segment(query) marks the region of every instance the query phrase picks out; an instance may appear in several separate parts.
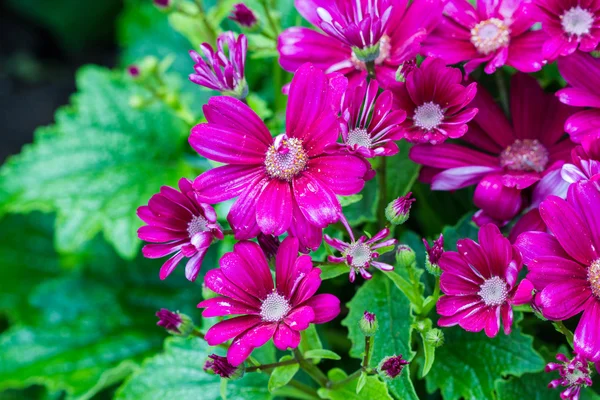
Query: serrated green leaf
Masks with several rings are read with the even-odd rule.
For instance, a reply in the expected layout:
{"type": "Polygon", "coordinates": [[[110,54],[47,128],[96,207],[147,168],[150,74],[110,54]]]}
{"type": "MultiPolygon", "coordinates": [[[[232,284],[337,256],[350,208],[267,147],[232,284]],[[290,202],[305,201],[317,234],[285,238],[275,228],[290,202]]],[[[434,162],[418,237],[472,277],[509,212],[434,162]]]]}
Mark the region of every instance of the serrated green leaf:
{"type": "MultiPolygon", "coordinates": [[[[269,379],[268,386],[269,392],[273,393],[277,389],[282,387],[288,384],[292,380],[299,369],[299,364],[291,364],[274,368],[269,379]]],[[[292,360],[294,357],[287,355],[289,356],[284,356],[279,360],[284,361],[292,360]]]]}
{"type": "MultiPolygon", "coordinates": [[[[357,387],[358,379],[354,379],[335,389],[326,389],[322,388],[318,390],[319,396],[324,399],[337,400],[380,400],[393,399],[388,392],[386,385],[375,376],[370,376],[365,379],[366,381],[360,393],[357,393],[357,387]]],[[[347,378],[348,376],[343,370],[335,368],[329,371],[328,375],[329,379],[335,382],[340,381],[347,378]]]]}
{"type": "Polygon", "coordinates": [[[324,349],[316,349],[312,350],[309,350],[302,355],[306,358],[322,358],[334,360],[340,360],[341,358],[339,355],[332,351],[324,349]]]}
{"type": "MultiPolygon", "coordinates": [[[[347,305],[350,310],[347,317],[341,323],[348,328],[348,335],[353,344],[349,355],[359,359],[364,351],[364,336],[357,325],[365,310],[376,314],[380,326],[375,336],[370,367],[376,367],[383,357],[402,354],[405,359],[411,360],[415,354],[410,348],[413,317],[410,312],[410,303],[391,281],[382,274],[377,274],[359,289],[353,298],[347,305]]],[[[389,382],[388,386],[394,395],[405,400],[418,398],[407,370],[400,377],[389,382]]]]}
{"type": "MultiPolygon", "coordinates": [[[[203,341],[194,337],[188,338],[172,337],[165,340],[165,348],[163,352],[145,361],[140,370],[129,379],[118,391],[116,395],[116,400],[154,400],[177,399],[198,399],[215,400],[220,398],[220,377],[206,373],[203,369],[204,363],[213,350],[203,341]]],[[[256,373],[248,373],[241,380],[229,381],[227,385],[227,400],[264,400],[273,398],[267,391],[267,378],[264,374],[256,373]]]]}

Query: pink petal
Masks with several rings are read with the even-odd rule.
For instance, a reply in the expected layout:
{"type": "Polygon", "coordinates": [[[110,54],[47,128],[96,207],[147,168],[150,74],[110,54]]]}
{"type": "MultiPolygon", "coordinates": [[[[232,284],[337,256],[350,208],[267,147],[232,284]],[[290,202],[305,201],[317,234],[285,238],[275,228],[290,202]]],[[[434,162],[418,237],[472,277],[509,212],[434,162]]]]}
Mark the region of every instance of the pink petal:
{"type": "Polygon", "coordinates": [[[464,146],[454,144],[444,143],[435,146],[426,144],[413,146],[410,150],[409,155],[410,159],[417,163],[437,168],[451,168],[473,166],[484,166],[497,168],[499,163],[496,157],[492,157],[479,151],[473,150],[464,146]]]}
{"type": "Polygon", "coordinates": [[[592,298],[586,306],[583,314],[574,335],[574,345],[576,353],[583,355],[588,359],[596,362],[600,360],[600,340],[598,327],[600,326],[600,302],[598,299],[592,298]]]}
{"type": "Polygon", "coordinates": [[[206,333],[205,338],[209,345],[214,346],[220,344],[233,338],[243,332],[260,323],[261,319],[257,316],[241,316],[219,322],[211,327],[206,333]]]}
{"type": "Polygon", "coordinates": [[[359,157],[345,154],[337,154],[339,155],[322,156],[309,160],[308,165],[308,172],[319,179],[336,194],[341,195],[351,195],[360,192],[364,186],[364,178],[368,170],[367,163],[359,157]]]}
{"type": "Polygon", "coordinates": [[[455,315],[455,314],[471,308],[476,305],[484,302],[479,295],[456,296],[452,296],[444,295],[437,301],[436,308],[439,315],[448,317],[455,315]]]}
{"type": "Polygon", "coordinates": [[[300,342],[301,338],[300,333],[294,330],[289,327],[284,323],[280,323],[277,328],[273,337],[274,345],[280,350],[284,351],[288,349],[293,349],[297,348],[300,342]]]}
{"type": "Polygon", "coordinates": [[[205,300],[199,303],[197,307],[206,309],[202,313],[203,317],[207,318],[219,316],[238,315],[251,315],[258,314],[260,310],[252,307],[244,303],[236,301],[226,297],[217,297],[211,299],[205,300]]]}
{"type": "Polygon", "coordinates": [[[516,290],[512,300],[512,304],[519,305],[525,304],[529,304],[533,300],[533,296],[534,286],[528,279],[523,279],[519,284],[516,290]]]}
{"type": "Polygon", "coordinates": [[[330,189],[323,184],[323,183],[306,172],[293,180],[294,196],[299,208],[306,219],[313,225],[322,228],[338,220],[341,209],[340,203],[330,189]]]}
{"type": "MultiPolygon", "coordinates": [[[[480,245],[483,251],[486,256],[493,276],[505,276],[507,268],[513,259],[513,249],[511,243],[501,233],[497,226],[493,224],[487,224],[480,228],[478,235],[480,245]]],[[[517,267],[520,269],[520,265],[517,267]]]]}
{"type": "Polygon", "coordinates": [[[252,165],[226,165],[209,170],[197,177],[194,182],[194,189],[199,192],[199,200],[203,202],[214,204],[239,196],[242,192],[247,191],[251,184],[264,175],[264,167],[252,165]]]}
{"type": "Polygon", "coordinates": [[[265,234],[271,234],[278,236],[284,233],[290,226],[292,219],[292,195],[291,186],[289,182],[276,179],[271,179],[265,186],[262,192],[258,197],[256,201],[256,217],[257,223],[261,231],[265,234]]]}
{"type": "Polygon", "coordinates": [[[314,296],[305,302],[304,305],[310,306],[313,310],[315,315],[313,323],[318,324],[326,323],[332,320],[340,314],[340,300],[336,296],[329,294],[319,294],[314,296]]]}
{"type": "Polygon", "coordinates": [[[501,167],[477,166],[467,166],[465,167],[451,168],[437,174],[433,177],[431,188],[433,190],[443,190],[447,191],[456,190],[479,183],[485,176],[491,173],[499,171],[501,167]]]}
{"type": "Polygon", "coordinates": [[[159,274],[160,279],[163,280],[167,278],[172,272],[183,258],[183,254],[179,252],[174,255],[164,263],[161,267],[159,274]]]}
{"type": "Polygon", "coordinates": [[[546,318],[554,320],[564,320],[572,317],[582,312],[586,304],[592,295],[587,280],[575,279],[572,278],[566,281],[560,281],[551,283],[543,289],[540,295],[540,303],[543,314],[546,318]]]}
{"type": "Polygon", "coordinates": [[[317,291],[321,284],[321,277],[320,279],[321,270],[317,268],[314,268],[308,272],[299,283],[297,287],[292,296],[291,303],[295,305],[300,304],[312,297],[317,291]]]}
{"type": "Polygon", "coordinates": [[[188,240],[183,240],[181,241],[163,244],[151,244],[145,245],[142,249],[142,253],[145,258],[161,258],[177,251],[181,250],[182,245],[186,244],[188,240]]]}
{"type": "Polygon", "coordinates": [[[235,282],[237,286],[247,293],[248,293],[259,299],[264,299],[273,289],[273,284],[268,265],[264,255],[257,244],[252,242],[239,242],[234,248],[234,252],[227,253],[223,255],[219,262],[222,272],[229,281],[235,282]],[[256,259],[246,259],[237,251],[236,247],[240,249],[240,245],[249,248],[255,246],[258,248],[258,252],[254,251],[248,251],[253,253],[257,253],[260,257],[256,259]]]}
{"type": "Polygon", "coordinates": [[[533,208],[522,216],[512,228],[508,237],[511,242],[515,243],[517,239],[521,234],[525,232],[536,231],[545,232],[547,228],[541,217],[537,208],[533,208]]]}
{"type": "Polygon", "coordinates": [[[260,323],[235,338],[228,350],[227,355],[228,362],[233,366],[237,366],[243,363],[250,355],[255,348],[260,347],[268,342],[273,336],[278,325],[274,323],[260,323]]]}
{"type": "Polygon", "coordinates": [[[462,239],[458,241],[457,247],[460,253],[449,251],[443,253],[439,261],[440,268],[445,273],[458,276],[472,283],[477,286],[482,283],[484,278],[482,273],[488,272],[487,261],[478,244],[470,239],[462,239]]]}
{"type": "Polygon", "coordinates": [[[246,187],[231,208],[227,218],[235,234],[237,240],[249,239],[257,236],[260,231],[256,221],[256,199],[267,183],[268,178],[259,178],[246,187]]]}
{"type": "Polygon", "coordinates": [[[565,258],[569,258],[555,237],[544,232],[527,232],[520,235],[515,242],[516,247],[519,249],[523,257],[524,263],[528,265],[532,263],[534,259],[544,256],[555,256],[565,258]]]}
{"type": "Polygon", "coordinates": [[[592,239],[595,245],[595,257],[600,259],[600,187],[597,182],[591,181],[582,182],[569,186],[568,200],[585,220],[590,231],[592,239]]]}
{"type": "Polygon", "coordinates": [[[288,236],[281,244],[278,250],[275,261],[276,269],[276,287],[280,293],[290,298],[290,278],[292,277],[295,263],[298,258],[299,244],[298,239],[291,236],[288,236]]]}
{"type": "Polygon", "coordinates": [[[311,323],[315,318],[315,314],[313,310],[310,306],[301,306],[294,309],[285,317],[284,321],[287,326],[293,330],[297,331],[301,331],[307,329],[311,323]]]}
{"type": "Polygon", "coordinates": [[[293,236],[298,238],[300,244],[300,248],[302,251],[306,251],[310,250],[315,251],[320,247],[322,240],[322,229],[310,223],[303,214],[296,202],[294,199],[293,217],[289,232],[293,236]]]}
{"type": "Polygon", "coordinates": [[[189,238],[189,234],[185,231],[181,232],[175,231],[160,227],[146,225],[139,228],[138,231],[138,237],[142,240],[149,242],[161,243],[164,242],[177,241],[189,238]]]}
{"type": "Polygon", "coordinates": [[[232,282],[228,280],[221,269],[213,269],[206,272],[204,283],[208,289],[225,297],[228,297],[246,304],[254,308],[261,308],[261,303],[257,298],[246,292],[232,282]]]}
{"type": "Polygon", "coordinates": [[[528,32],[515,38],[511,38],[511,41],[506,64],[511,66],[522,72],[529,73],[539,71],[542,67],[543,58],[541,53],[541,49],[546,38],[545,33],[540,30],[528,32]]]}
{"type": "Polygon", "coordinates": [[[542,256],[537,258],[529,264],[529,273],[527,277],[534,285],[537,290],[542,290],[548,285],[555,282],[561,282],[575,280],[587,280],[587,275],[585,267],[569,259],[555,256],[542,256]]]}
{"type": "Polygon", "coordinates": [[[521,191],[517,189],[505,187],[502,183],[502,178],[498,175],[487,175],[476,187],[473,201],[476,206],[482,209],[489,215],[495,219],[500,220],[509,220],[516,216],[520,210],[522,205],[521,191]]]}

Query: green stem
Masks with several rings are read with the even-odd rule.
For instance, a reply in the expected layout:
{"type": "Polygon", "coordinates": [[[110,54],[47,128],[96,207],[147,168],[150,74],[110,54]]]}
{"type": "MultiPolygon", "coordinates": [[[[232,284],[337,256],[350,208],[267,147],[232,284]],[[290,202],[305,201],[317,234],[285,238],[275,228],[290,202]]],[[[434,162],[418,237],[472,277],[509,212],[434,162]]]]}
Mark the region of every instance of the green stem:
{"type": "Polygon", "coordinates": [[[276,367],[290,365],[296,364],[299,362],[298,361],[294,359],[295,360],[290,360],[273,363],[254,366],[246,368],[246,372],[254,372],[259,371],[276,368],[276,367]]]}
{"type": "Polygon", "coordinates": [[[385,209],[387,205],[387,195],[386,178],[387,168],[386,157],[380,157],[381,163],[378,169],[377,176],[378,181],[379,193],[378,216],[378,220],[382,225],[386,220],[385,213],[385,209]]]}
{"type": "Polygon", "coordinates": [[[507,89],[505,84],[504,73],[503,69],[498,69],[494,75],[496,80],[496,83],[498,87],[500,99],[501,104],[504,111],[505,115],[509,116],[509,101],[507,89]]]}
{"type": "Polygon", "coordinates": [[[573,333],[564,325],[563,321],[554,321],[553,324],[555,326],[556,330],[563,334],[566,338],[570,346],[573,348],[573,339],[574,341],[573,333]]]}
{"type": "Polygon", "coordinates": [[[273,31],[273,32],[277,37],[279,34],[279,30],[270,12],[270,10],[266,0],[261,0],[261,4],[263,8],[267,18],[269,25],[273,31]]]}
{"type": "Polygon", "coordinates": [[[302,392],[315,399],[320,399],[316,390],[309,386],[295,380],[293,380],[288,383],[289,386],[293,387],[302,392]]]}
{"type": "Polygon", "coordinates": [[[373,336],[365,336],[365,349],[363,358],[362,363],[362,369],[365,370],[369,368],[370,361],[371,357],[371,351],[374,339],[373,336]]]}
{"type": "Polygon", "coordinates": [[[368,77],[370,80],[375,78],[375,61],[368,61],[370,62],[366,62],[366,66],[368,73],[368,77]]]}
{"type": "Polygon", "coordinates": [[[436,281],[434,291],[431,297],[426,300],[426,304],[425,304],[421,313],[422,316],[427,316],[432,310],[435,306],[439,298],[441,293],[440,290],[440,279],[436,277],[436,281]]]}
{"type": "Polygon", "coordinates": [[[306,360],[302,355],[300,351],[297,348],[293,350],[294,355],[300,366],[310,377],[322,387],[327,387],[329,380],[323,372],[315,365],[311,362],[306,360]]]}

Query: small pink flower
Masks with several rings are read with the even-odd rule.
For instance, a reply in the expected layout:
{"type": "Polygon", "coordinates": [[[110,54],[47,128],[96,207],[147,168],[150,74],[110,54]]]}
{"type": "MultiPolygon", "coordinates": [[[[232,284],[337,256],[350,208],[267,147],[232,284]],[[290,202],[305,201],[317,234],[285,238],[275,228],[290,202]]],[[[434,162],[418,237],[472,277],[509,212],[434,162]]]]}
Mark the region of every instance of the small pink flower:
{"type": "Polygon", "coordinates": [[[554,380],[549,383],[548,387],[554,389],[560,386],[564,387],[565,389],[560,396],[562,400],[579,400],[581,388],[592,386],[591,372],[587,360],[583,357],[577,354],[571,361],[563,354],[557,354],[556,359],[562,363],[550,363],[546,365],[545,372],[549,372],[558,370],[560,375],[559,379],[554,380]]]}
{"type": "Polygon", "coordinates": [[[439,144],[450,138],[455,139],[464,135],[468,129],[467,123],[473,119],[477,113],[479,109],[467,107],[475,97],[477,84],[473,82],[465,87],[462,83],[463,79],[461,71],[455,68],[447,67],[443,60],[429,57],[423,61],[420,67],[413,68],[405,77],[405,83],[401,84],[394,90],[396,106],[407,112],[407,117],[402,125],[403,135],[408,142],[439,144]]]}
{"type": "Polygon", "coordinates": [[[223,239],[223,232],[217,221],[217,215],[211,206],[200,201],[198,193],[193,191],[191,181],[183,177],[179,182],[179,191],[171,187],[163,186],[158,194],[153,195],[146,206],[138,207],[137,214],[147,225],[140,227],[138,231],[138,237],[142,240],[153,243],[144,246],[142,252],[145,258],[159,258],[173,254],[163,265],[160,270],[160,279],[164,279],[169,276],[183,258],[189,258],[185,268],[186,278],[191,281],[195,280],[200,270],[203,258],[212,242],[216,239],[223,239]]]}
{"type": "Polygon", "coordinates": [[[466,0],[450,0],[444,10],[445,16],[437,28],[424,42],[422,53],[428,56],[435,56],[444,59],[448,65],[467,61],[464,67],[468,75],[482,63],[486,63],[485,72],[491,74],[504,65],[509,65],[522,72],[534,72],[540,70],[543,64],[541,49],[547,35],[542,31],[529,30],[537,21],[530,16],[533,5],[527,1],[500,0],[500,1],[489,0],[477,1],[477,9],[466,0]]]}
{"type": "Polygon", "coordinates": [[[313,267],[311,259],[308,255],[298,256],[299,244],[297,238],[287,237],[282,243],[277,254],[275,264],[275,284],[264,254],[256,242],[243,241],[236,244],[233,251],[224,255],[219,262],[221,268],[208,271],[205,278],[205,284],[209,289],[222,296],[203,301],[197,306],[205,309],[202,314],[206,318],[220,316],[239,315],[233,318],[217,323],[208,330],[205,337],[209,345],[214,346],[234,339],[227,352],[227,360],[233,367],[243,363],[254,349],[263,345],[272,338],[276,347],[281,350],[296,348],[300,342],[300,332],[308,328],[311,323],[320,324],[328,322],[335,318],[340,312],[340,300],[331,294],[315,294],[321,283],[321,270],[313,267]]]}
{"type": "Polygon", "coordinates": [[[426,264],[434,267],[435,268],[439,267],[439,261],[441,257],[444,252],[444,239],[443,234],[439,234],[441,235],[437,239],[433,241],[431,246],[424,237],[422,240],[426,250],[426,258],[427,256],[426,264]]]}
{"type": "Polygon", "coordinates": [[[243,3],[238,3],[233,6],[233,10],[228,18],[236,22],[240,25],[244,27],[251,28],[255,26],[258,21],[256,16],[254,12],[243,3]]]}
{"type": "Polygon", "coordinates": [[[440,279],[440,288],[445,295],[440,298],[437,304],[437,310],[441,317],[437,323],[444,327],[458,325],[469,332],[478,332],[484,329],[487,336],[494,337],[499,333],[501,319],[505,334],[510,334],[513,320],[512,305],[528,303],[532,297],[532,286],[526,281],[517,287],[517,278],[522,266],[522,260],[519,251],[503,236],[495,225],[489,224],[482,227],[479,232],[479,244],[470,239],[462,239],[457,242],[457,252],[444,252],[438,262],[442,272],[440,279]]]}
{"type": "Polygon", "coordinates": [[[595,181],[600,181],[600,140],[587,143],[583,146],[578,146],[572,150],[572,162],[564,164],[561,171],[561,176],[564,181],[569,184],[581,181],[586,181],[590,180],[595,181]]]}

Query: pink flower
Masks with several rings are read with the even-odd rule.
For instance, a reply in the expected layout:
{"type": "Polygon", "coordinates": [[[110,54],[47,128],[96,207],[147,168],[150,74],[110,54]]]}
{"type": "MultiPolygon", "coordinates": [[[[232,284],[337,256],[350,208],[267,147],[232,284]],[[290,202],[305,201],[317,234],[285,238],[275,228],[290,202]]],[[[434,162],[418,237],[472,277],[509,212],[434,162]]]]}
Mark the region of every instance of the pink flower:
{"type": "Polygon", "coordinates": [[[364,179],[371,171],[370,165],[361,157],[349,154],[325,154],[325,148],[335,142],[340,133],[340,124],[337,115],[342,94],[346,86],[346,79],[338,74],[330,79],[321,71],[308,64],[298,70],[292,81],[286,117],[286,133],[273,138],[260,118],[246,105],[240,101],[229,97],[213,97],[203,109],[207,122],[193,128],[188,142],[202,156],[227,165],[210,170],[197,177],[193,185],[202,200],[212,204],[238,197],[227,217],[238,240],[254,238],[259,232],[278,236],[287,231],[299,239],[303,249],[317,249],[322,241],[322,228],[338,220],[341,207],[336,195],[349,195],[358,193],[364,187],[364,179]]]}
{"type": "Polygon", "coordinates": [[[588,107],[588,109],[578,112],[566,120],[565,131],[569,133],[572,140],[577,143],[590,142],[600,140],[600,59],[591,56],[580,52],[576,52],[570,56],[558,59],[558,67],[562,77],[566,80],[570,87],[560,90],[556,94],[562,103],[578,107],[588,107]]]}
{"type": "Polygon", "coordinates": [[[311,323],[320,324],[328,322],[335,318],[340,312],[340,302],[338,298],[329,294],[314,295],[321,283],[321,270],[313,267],[311,259],[308,255],[298,256],[299,244],[296,238],[288,237],[282,243],[277,254],[275,264],[275,286],[265,255],[256,243],[245,241],[234,244],[234,251],[224,255],[219,262],[221,268],[208,271],[205,278],[205,283],[207,287],[221,296],[198,303],[198,308],[204,308],[203,317],[209,317],[235,315],[239,316],[217,323],[206,332],[205,338],[209,345],[213,346],[234,339],[227,352],[227,361],[234,366],[242,364],[254,349],[263,345],[273,338],[275,346],[281,350],[298,347],[300,340],[300,331],[307,329],[311,323]]]}
{"type": "Polygon", "coordinates": [[[233,10],[228,18],[236,22],[240,25],[244,27],[251,28],[255,26],[258,21],[256,16],[253,11],[249,8],[243,3],[238,3],[233,6],[233,10]]]}
{"type": "MultiPolygon", "coordinates": [[[[421,180],[431,182],[433,190],[454,190],[477,184],[473,202],[481,209],[474,219],[480,226],[487,222],[505,224],[517,215],[527,205],[522,192],[528,188],[527,195],[544,176],[559,168],[569,157],[573,145],[568,139],[564,139],[564,122],[571,113],[570,108],[561,104],[550,94],[544,93],[535,80],[524,74],[517,74],[512,78],[511,103],[512,125],[487,92],[480,88],[472,104],[480,110],[469,126],[469,130],[461,139],[465,144],[446,143],[438,145],[420,144],[411,149],[410,156],[412,160],[425,166],[421,173],[421,180]]],[[[547,187],[540,187],[540,193],[546,192],[547,187]]],[[[560,182],[560,172],[555,176],[560,182]]]]}
{"type": "Polygon", "coordinates": [[[424,60],[420,67],[412,69],[406,76],[405,83],[398,86],[394,91],[394,99],[397,107],[406,111],[408,117],[402,125],[404,138],[410,142],[438,144],[449,138],[458,138],[464,135],[468,129],[467,123],[473,119],[478,112],[477,108],[466,108],[476,95],[476,83],[472,83],[465,87],[462,83],[463,78],[460,69],[447,67],[442,59],[430,58],[424,60]]]}
{"type": "Polygon", "coordinates": [[[495,225],[488,224],[479,229],[479,244],[470,239],[462,239],[457,242],[457,252],[444,252],[439,262],[442,273],[440,280],[440,288],[445,295],[440,298],[437,304],[437,310],[441,317],[437,323],[444,327],[458,325],[469,332],[478,332],[484,329],[487,336],[492,337],[498,335],[501,319],[503,324],[505,334],[510,334],[513,320],[512,305],[528,303],[532,297],[532,286],[526,281],[517,287],[517,278],[522,266],[522,260],[519,251],[503,236],[495,225]]]}
{"type": "Polygon", "coordinates": [[[226,95],[242,99],[246,97],[248,89],[244,75],[245,64],[247,48],[247,37],[241,33],[236,40],[235,34],[229,31],[219,35],[217,39],[217,47],[216,52],[209,43],[204,43],[200,45],[202,55],[193,50],[188,52],[195,63],[194,68],[196,73],[189,76],[190,81],[204,87],[221,92],[226,95]]]}
{"type": "Polygon", "coordinates": [[[560,375],[559,379],[554,380],[549,383],[548,387],[553,389],[562,386],[566,388],[560,395],[561,399],[568,400],[579,400],[581,388],[592,386],[591,372],[587,360],[580,355],[576,355],[571,361],[563,354],[557,354],[556,359],[562,363],[548,363],[544,372],[549,372],[558,370],[560,375]]]}
{"type": "Polygon", "coordinates": [[[543,54],[546,59],[553,60],[560,56],[570,55],[578,49],[585,52],[590,52],[596,49],[600,41],[600,0],[534,0],[538,11],[536,19],[542,22],[542,29],[548,36],[543,46],[543,54]]]}
{"type": "Polygon", "coordinates": [[[203,258],[214,239],[223,239],[223,232],[217,221],[217,215],[211,206],[200,201],[198,193],[193,191],[191,181],[183,177],[179,182],[179,191],[171,187],[163,186],[158,194],[153,195],[146,206],[142,206],[137,209],[137,214],[147,225],[140,227],[138,231],[138,237],[142,240],[153,243],[144,246],[142,252],[145,258],[159,258],[173,254],[163,265],[160,270],[160,279],[164,279],[169,276],[183,258],[189,258],[185,268],[186,278],[191,281],[195,280],[200,270],[203,258]]]}
{"type": "Polygon", "coordinates": [[[433,30],[441,18],[441,11],[445,0],[416,0],[410,3],[387,0],[294,0],[298,11],[310,22],[323,30],[325,34],[303,27],[293,27],[286,30],[279,36],[278,45],[281,66],[288,71],[293,72],[308,60],[327,73],[340,72],[350,77],[366,70],[365,61],[374,61],[376,77],[382,86],[387,88],[396,84],[396,71],[401,64],[413,58],[418,54],[420,45],[429,32],[433,30]]]}
{"type": "Polygon", "coordinates": [[[235,380],[241,378],[245,374],[245,369],[244,365],[236,367],[232,366],[227,360],[227,358],[214,354],[208,355],[208,359],[205,363],[203,368],[205,372],[214,373],[222,378],[235,380]]]}
{"type": "Polygon", "coordinates": [[[399,376],[402,372],[405,366],[409,364],[409,361],[403,359],[403,357],[400,353],[400,355],[390,356],[384,358],[380,363],[378,367],[379,372],[385,377],[389,379],[394,379],[399,376]]]}
{"type": "Polygon", "coordinates": [[[533,5],[527,1],[499,0],[500,1],[486,0],[478,1],[476,9],[466,0],[450,0],[444,10],[445,16],[437,28],[423,44],[423,55],[442,57],[448,65],[467,61],[464,67],[468,75],[481,64],[486,63],[485,72],[491,74],[498,68],[506,64],[524,72],[532,72],[540,70],[543,64],[541,48],[546,36],[542,31],[533,31],[529,29],[536,21],[529,16],[533,5]]]}
{"type": "Polygon", "coordinates": [[[567,183],[570,184],[581,181],[586,181],[591,180],[600,182],[600,140],[587,143],[583,146],[577,146],[572,151],[572,163],[568,163],[563,165],[561,172],[562,179],[567,183]]]}
{"type": "Polygon", "coordinates": [[[539,292],[539,303],[544,317],[553,320],[566,320],[583,312],[574,336],[574,348],[577,353],[593,361],[600,361],[600,278],[600,189],[591,181],[577,183],[570,185],[566,201],[553,195],[540,204],[540,215],[553,235],[543,232],[532,232],[524,233],[517,238],[516,246],[520,249],[529,270],[527,277],[539,292]]]}
{"type": "Polygon", "coordinates": [[[438,264],[441,257],[444,252],[444,238],[442,233],[437,239],[433,240],[432,245],[428,243],[427,239],[423,238],[422,240],[426,251],[426,265],[428,265],[434,269],[438,268],[440,266],[438,264]]]}

